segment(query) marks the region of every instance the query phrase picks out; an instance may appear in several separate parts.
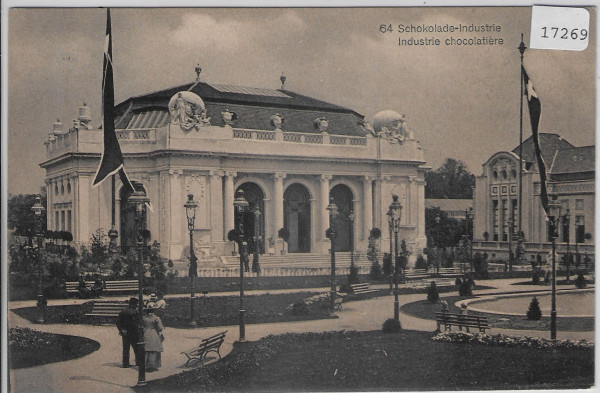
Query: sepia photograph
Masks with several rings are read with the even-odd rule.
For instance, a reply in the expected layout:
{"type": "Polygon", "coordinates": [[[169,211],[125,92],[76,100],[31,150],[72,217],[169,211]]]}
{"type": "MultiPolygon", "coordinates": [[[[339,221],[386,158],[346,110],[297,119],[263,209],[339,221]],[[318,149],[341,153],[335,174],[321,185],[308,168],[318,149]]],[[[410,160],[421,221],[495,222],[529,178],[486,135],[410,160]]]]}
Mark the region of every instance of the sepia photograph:
{"type": "Polygon", "coordinates": [[[2,390],[17,393],[289,392],[591,390],[595,388],[595,180],[597,16],[595,6],[477,6],[197,7],[20,7],[17,2],[2,9],[2,330],[2,390]]]}

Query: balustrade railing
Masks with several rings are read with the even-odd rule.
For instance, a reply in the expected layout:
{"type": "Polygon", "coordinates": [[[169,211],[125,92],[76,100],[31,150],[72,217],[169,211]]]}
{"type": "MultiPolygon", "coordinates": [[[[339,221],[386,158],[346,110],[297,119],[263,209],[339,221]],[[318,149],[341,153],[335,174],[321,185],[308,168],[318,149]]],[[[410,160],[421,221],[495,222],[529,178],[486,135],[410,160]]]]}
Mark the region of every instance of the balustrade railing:
{"type": "MultiPolygon", "coordinates": [[[[323,134],[291,132],[283,132],[283,142],[314,144],[326,144],[328,138],[329,144],[338,145],[363,146],[367,145],[367,137],[357,137],[347,136],[331,135],[326,139],[323,134]]],[[[266,131],[239,129],[233,129],[233,139],[253,139],[258,140],[277,141],[275,131],[266,131]]]]}

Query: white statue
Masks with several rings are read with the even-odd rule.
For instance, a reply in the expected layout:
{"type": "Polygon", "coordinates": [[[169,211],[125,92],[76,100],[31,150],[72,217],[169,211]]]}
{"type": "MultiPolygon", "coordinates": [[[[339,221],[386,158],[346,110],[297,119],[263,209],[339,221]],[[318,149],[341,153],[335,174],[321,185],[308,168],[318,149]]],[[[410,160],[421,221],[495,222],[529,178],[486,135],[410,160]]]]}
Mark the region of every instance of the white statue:
{"type": "Polygon", "coordinates": [[[197,95],[189,91],[182,91],[173,96],[169,102],[169,110],[171,117],[171,123],[180,125],[182,129],[188,131],[195,127],[196,131],[200,126],[206,126],[210,125],[210,118],[206,118],[206,108],[202,99],[197,95]]]}
{"type": "Polygon", "coordinates": [[[270,118],[272,126],[274,126],[276,130],[280,130],[285,123],[285,120],[283,116],[277,113],[273,115],[270,118]]]}

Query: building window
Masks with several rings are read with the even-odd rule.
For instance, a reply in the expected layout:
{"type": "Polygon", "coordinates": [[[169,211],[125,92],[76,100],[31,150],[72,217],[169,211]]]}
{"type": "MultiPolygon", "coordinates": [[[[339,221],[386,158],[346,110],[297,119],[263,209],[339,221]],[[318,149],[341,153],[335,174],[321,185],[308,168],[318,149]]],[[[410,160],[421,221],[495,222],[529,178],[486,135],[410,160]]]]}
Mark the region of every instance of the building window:
{"type": "Polygon", "coordinates": [[[493,200],[493,214],[492,219],[493,237],[493,241],[498,241],[499,223],[499,217],[498,200],[493,200]]]}
{"type": "Polygon", "coordinates": [[[514,200],[511,200],[511,213],[512,227],[510,232],[508,233],[514,234],[512,235],[516,234],[515,227],[516,229],[516,223],[518,219],[518,202],[516,199],[512,199],[514,200]]]}
{"type": "Polygon", "coordinates": [[[64,186],[63,182],[62,184],[61,182],[61,195],[64,195],[64,190],[65,192],[64,186]]]}
{"type": "Polygon", "coordinates": [[[561,214],[565,214],[567,208],[568,210],[569,208],[569,200],[567,199],[563,199],[560,201],[561,207],[561,214]]]}
{"type": "Polygon", "coordinates": [[[569,242],[570,240],[570,219],[568,222],[564,216],[562,218],[562,242],[569,242]]]}
{"type": "Polygon", "coordinates": [[[55,183],[54,192],[55,190],[55,195],[58,195],[58,185],[59,184],[55,183]]]}
{"type": "Polygon", "coordinates": [[[61,230],[65,231],[65,211],[61,211],[61,230]]]}
{"type": "Polygon", "coordinates": [[[504,241],[508,241],[508,201],[506,200],[502,200],[502,240],[504,241]]]}
{"type": "Polygon", "coordinates": [[[70,194],[71,192],[71,185],[69,181],[67,184],[67,193],[70,194]]]}
{"type": "Polygon", "coordinates": [[[512,169],[511,172],[511,176],[512,178],[516,178],[517,174],[515,169],[512,169]]]}
{"type": "Polygon", "coordinates": [[[577,199],[576,201],[576,205],[575,209],[578,210],[583,210],[584,208],[584,200],[582,199],[577,199]]]}
{"type": "Polygon", "coordinates": [[[575,217],[576,239],[575,241],[578,243],[584,243],[585,241],[585,222],[584,217],[585,216],[579,215],[575,217]]]}
{"type": "Polygon", "coordinates": [[[502,177],[503,179],[507,179],[507,172],[506,170],[502,170],[502,177]]]}
{"type": "Polygon", "coordinates": [[[497,179],[498,178],[498,174],[497,171],[493,171],[493,172],[492,174],[494,179],[497,179]]]}
{"type": "Polygon", "coordinates": [[[59,223],[59,212],[57,211],[55,211],[55,218],[54,227],[56,231],[60,230],[59,223]]]}
{"type": "Polygon", "coordinates": [[[67,212],[67,230],[68,232],[72,232],[72,212],[73,211],[69,210],[67,212]]]}

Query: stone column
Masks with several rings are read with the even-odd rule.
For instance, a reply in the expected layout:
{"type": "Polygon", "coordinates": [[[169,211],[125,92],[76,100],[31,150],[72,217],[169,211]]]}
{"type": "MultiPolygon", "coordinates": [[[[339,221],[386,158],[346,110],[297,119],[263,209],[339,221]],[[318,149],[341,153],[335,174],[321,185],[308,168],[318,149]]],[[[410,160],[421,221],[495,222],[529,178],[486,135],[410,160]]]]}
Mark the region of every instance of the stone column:
{"type": "Polygon", "coordinates": [[[235,196],[234,193],[234,179],[237,175],[237,172],[225,172],[225,185],[223,202],[224,220],[223,226],[224,240],[228,239],[227,238],[227,233],[232,229],[234,229],[234,207],[233,205],[235,196]]]}
{"type": "Polygon", "coordinates": [[[277,237],[277,231],[284,226],[283,207],[283,180],[287,175],[283,173],[276,173],[273,175],[274,187],[274,210],[273,214],[274,218],[274,227],[275,237],[277,237]]]}
{"type": "Polygon", "coordinates": [[[370,231],[373,226],[372,205],[372,182],[373,178],[366,175],[363,179],[363,237],[365,240],[369,238],[370,231]]]}
{"type": "Polygon", "coordinates": [[[224,172],[211,170],[209,172],[210,180],[209,215],[209,226],[211,229],[211,240],[227,241],[227,231],[224,226],[223,213],[223,209],[224,205],[223,200],[223,184],[222,179],[224,172]]]}
{"type": "Polygon", "coordinates": [[[330,189],[330,181],[333,177],[330,175],[321,175],[320,180],[320,208],[319,215],[321,218],[321,222],[319,236],[318,238],[325,242],[329,241],[326,237],[325,233],[329,226],[329,215],[326,209],[329,203],[330,189]]]}
{"type": "Polygon", "coordinates": [[[81,242],[87,242],[90,238],[89,226],[90,216],[89,212],[90,180],[90,176],[86,175],[80,174],[78,183],[78,200],[77,217],[79,224],[77,239],[81,242]]]}

